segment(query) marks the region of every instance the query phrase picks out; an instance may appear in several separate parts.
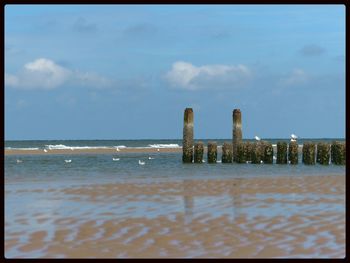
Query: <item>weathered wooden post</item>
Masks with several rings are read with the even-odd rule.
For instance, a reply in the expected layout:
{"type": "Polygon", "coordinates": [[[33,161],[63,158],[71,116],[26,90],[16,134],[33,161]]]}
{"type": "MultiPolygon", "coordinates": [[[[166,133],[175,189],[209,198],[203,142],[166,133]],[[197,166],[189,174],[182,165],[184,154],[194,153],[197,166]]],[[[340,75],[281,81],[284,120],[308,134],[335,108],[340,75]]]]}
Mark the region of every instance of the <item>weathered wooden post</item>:
{"type": "Polygon", "coordinates": [[[232,142],[233,150],[233,161],[236,161],[237,153],[237,146],[238,142],[242,141],[242,128],[241,117],[241,113],[240,109],[234,109],[233,112],[233,138],[232,142]]]}
{"type": "Polygon", "coordinates": [[[321,142],[317,144],[317,155],[316,159],[317,163],[324,165],[329,165],[330,161],[330,151],[331,149],[330,144],[321,142]]]}
{"type": "Polygon", "coordinates": [[[276,163],[279,164],[287,164],[287,143],[285,142],[277,142],[277,158],[276,163]]]}
{"type": "Polygon", "coordinates": [[[251,162],[254,164],[258,164],[262,162],[263,162],[265,149],[266,142],[262,141],[258,141],[253,144],[251,156],[251,162]]]}
{"type": "Polygon", "coordinates": [[[298,143],[296,141],[291,141],[289,144],[288,155],[288,159],[290,163],[291,164],[298,164],[298,143]]]}
{"type": "Polygon", "coordinates": [[[246,142],[243,142],[241,141],[237,143],[237,149],[236,162],[239,163],[246,163],[247,159],[246,161],[246,142]]]}
{"type": "Polygon", "coordinates": [[[232,163],[233,159],[232,150],[232,143],[228,142],[224,142],[224,143],[222,147],[222,163],[232,163]]]}
{"type": "Polygon", "coordinates": [[[309,142],[304,142],[303,146],[302,155],[302,160],[304,164],[309,165],[314,165],[315,163],[315,158],[316,154],[315,149],[315,143],[309,142]]]}
{"type": "Polygon", "coordinates": [[[183,158],[182,158],[184,163],[192,163],[193,157],[193,109],[191,108],[186,108],[184,114],[184,119],[183,138],[183,158]]]}
{"type": "Polygon", "coordinates": [[[194,149],[194,163],[202,163],[204,150],[204,146],[203,142],[197,142],[196,144],[195,142],[194,149]]]}
{"type": "Polygon", "coordinates": [[[331,148],[331,159],[333,164],[338,165],[345,165],[346,161],[346,146],[345,142],[335,141],[333,141],[331,148]]]}
{"type": "Polygon", "coordinates": [[[248,162],[246,161],[250,162],[252,161],[252,157],[253,147],[254,144],[248,141],[246,143],[245,141],[244,147],[246,162],[248,162]]]}
{"type": "Polygon", "coordinates": [[[266,142],[264,146],[264,155],[263,162],[267,164],[273,164],[273,152],[274,154],[272,143],[270,143],[266,142]]]}
{"type": "Polygon", "coordinates": [[[207,153],[208,163],[216,163],[217,161],[217,143],[215,142],[208,142],[207,153]]]}

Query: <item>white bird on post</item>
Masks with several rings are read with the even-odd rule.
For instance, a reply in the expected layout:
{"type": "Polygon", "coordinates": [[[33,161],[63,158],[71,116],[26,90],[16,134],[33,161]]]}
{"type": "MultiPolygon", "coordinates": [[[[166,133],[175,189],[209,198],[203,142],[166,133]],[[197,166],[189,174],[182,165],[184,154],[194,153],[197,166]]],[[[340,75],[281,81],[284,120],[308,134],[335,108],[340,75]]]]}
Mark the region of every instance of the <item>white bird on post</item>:
{"type": "Polygon", "coordinates": [[[290,134],[292,135],[290,136],[291,138],[292,143],[294,140],[295,142],[298,137],[294,134],[290,134]]]}

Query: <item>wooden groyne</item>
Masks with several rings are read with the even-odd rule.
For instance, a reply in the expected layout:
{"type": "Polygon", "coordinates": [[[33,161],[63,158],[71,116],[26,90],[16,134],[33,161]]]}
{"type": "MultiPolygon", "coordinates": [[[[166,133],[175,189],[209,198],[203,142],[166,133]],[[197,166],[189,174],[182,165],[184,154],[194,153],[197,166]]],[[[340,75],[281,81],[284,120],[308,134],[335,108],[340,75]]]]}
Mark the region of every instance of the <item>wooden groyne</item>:
{"type": "MultiPolygon", "coordinates": [[[[275,159],[275,164],[288,164],[295,165],[299,163],[299,146],[295,136],[289,143],[282,141],[278,141],[276,145],[276,156],[273,145],[269,142],[258,139],[255,142],[243,141],[242,130],[242,115],[240,109],[234,109],[232,115],[233,126],[232,133],[232,143],[228,142],[223,143],[222,148],[221,163],[234,163],[273,164],[275,159]]],[[[203,142],[198,142],[194,145],[194,114],[192,108],[186,108],[184,114],[183,141],[183,152],[182,159],[184,163],[202,163],[205,150],[207,151],[207,159],[208,163],[217,163],[218,155],[218,147],[217,143],[212,141],[208,142],[207,149],[205,149],[203,142]]],[[[301,151],[301,162],[306,165],[313,165],[317,164],[326,165],[332,164],[337,165],[345,165],[346,161],[346,146],[345,142],[333,141],[332,144],[324,142],[315,143],[310,141],[303,143],[301,151]]]]}

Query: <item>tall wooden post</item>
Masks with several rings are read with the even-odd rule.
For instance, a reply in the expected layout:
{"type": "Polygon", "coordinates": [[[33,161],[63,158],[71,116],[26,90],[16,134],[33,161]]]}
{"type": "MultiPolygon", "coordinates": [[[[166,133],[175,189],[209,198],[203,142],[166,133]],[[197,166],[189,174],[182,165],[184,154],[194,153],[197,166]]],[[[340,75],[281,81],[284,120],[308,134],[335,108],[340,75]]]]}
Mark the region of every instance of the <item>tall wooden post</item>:
{"type": "Polygon", "coordinates": [[[193,127],[194,129],[193,122],[193,109],[191,108],[186,108],[184,113],[184,117],[183,138],[183,158],[182,158],[184,163],[192,163],[193,157],[193,127]]]}
{"type": "Polygon", "coordinates": [[[242,141],[242,126],[241,113],[240,109],[234,109],[233,112],[233,138],[232,142],[233,148],[233,161],[236,161],[237,157],[237,144],[242,141]]]}

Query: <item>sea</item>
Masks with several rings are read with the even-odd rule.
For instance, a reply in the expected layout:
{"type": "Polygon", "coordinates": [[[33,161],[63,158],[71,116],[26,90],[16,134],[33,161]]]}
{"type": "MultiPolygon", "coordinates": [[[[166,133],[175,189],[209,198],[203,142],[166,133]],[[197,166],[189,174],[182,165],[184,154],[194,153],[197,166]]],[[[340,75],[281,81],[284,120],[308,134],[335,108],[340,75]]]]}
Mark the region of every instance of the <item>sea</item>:
{"type": "MultiPolygon", "coordinates": [[[[188,165],[182,163],[182,153],[167,153],[163,152],[149,153],[141,152],[125,153],[117,151],[113,154],[59,154],[25,155],[5,155],[5,179],[10,180],[20,179],[25,180],[37,179],[62,181],[63,179],[79,180],[112,180],[140,178],[160,179],[193,178],[216,178],[250,176],[267,176],[300,175],[345,174],[345,166],[330,165],[326,166],[317,164],[309,166],[301,164],[301,156],[299,156],[299,165],[282,165],[224,164],[210,165],[205,163],[188,165]],[[138,161],[145,162],[145,165],[140,166],[138,161]],[[64,160],[72,160],[68,163],[64,160]]],[[[182,147],[182,139],[164,139],[162,140],[37,140],[15,141],[5,141],[5,149],[29,150],[58,149],[67,149],[130,148],[142,149],[153,148],[175,148],[182,147]]],[[[345,139],[337,138],[328,138],[326,139],[301,139],[297,141],[300,147],[305,141],[320,142],[345,141],[345,139]]],[[[219,146],[231,139],[202,139],[197,141],[202,141],[205,145],[210,141],[216,141],[219,146]]],[[[289,142],[289,139],[263,139],[274,144],[280,141],[289,142]]],[[[218,155],[218,163],[222,157],[218,155]]]]}
{"type": "MultiPolygon", "coordinates": [[[[220,163],[221,158],[218,154],[218,163],[182,164],[182,152],[133,151],[129,152],[117,151],[107,154],[96,153],[80,154],[47,154],[43,153],[32,155],[28,154],[6,155],[4,159],[5,185],[5,256],[9,258],[23,257],[28,258],[44,257],[48,254],[47,246],[51,245],[60,228],[57,221],[72,218],[81,220],[80,225],[98,219],[107,222],[101,215],[113,211],[114,216],[107,220],[126,218],[156,218],[162,215],[173,215],[187,212],[178,196],[169,194],[168,199],[155,202],[150,199],[153,195],[133,195],[141,201],[130,201],[131,196],[120,196],[116,204],[112,196],[106,196],[106,202],[97,202],[75,201],[65,193],[71,189],[109,184],[130,183],[155,184],[167,182],[188,182],[188,180],[213,180],[217,179],[282,177],[291,176],[300,177],[324,175],[344,176],[346,167],[342,165],[303,165],[300,155],[298,165],[220,163]],[[30,246],[32,237],[44,232],[46,236],[43,244],[34,248],[30,246]]],[[[139,149],[156,148],[176,148],[182,146],[182,139],[163,139],[161,140],[47,140],[5,141],[5,149],[15,149],[25,151],[31,149],[64,149],[133,148],[139,149]]],[[[259,210],[242,207],[244,215],[254,217],[257,213],[268,218],[297,214],[301,211],[311,211],[315,205],[305,204],[304,208],[285,204],[289,200],[308,198],[327,200],[328,195],[311,196],[292,194],[275,195],[277,208],[269,204],[259,210]]],[[[217,199],[209,195],[205,197],[195,197],[194,217],[206,215],[212,218],[227,213],[228,209],[220,205],[230,203],[230,197],[225,195],[217,199]]],[[[333,198],[341,204],[325,204],[321,210],[345,215],[344,196],[334,194],[333,198]]],[[[297,144],[301,145],[306,141],[321,142],[346,141],[340,138],[328,138],[324,139],[300,139],[297,144]]],[[[210,141],[216,141],[219,146],[231,139],[204,139],[194,141],[202,141],[205,145],[210,141]]],[[[320,250],[308,255],[314,257],[326,257],[333,254],[322,253],[320,246],[320,250]]],[[[343,251],[344,245],[331,244],[337,252],[343,251]]],[[[289,143],[289,139],[265,139],[273,144],[283,140],[289,143]]],[[[53,257],[67,257],[67,254],[57,253],[53,257]]],[[[259,197],[262,203],[268,197],[259,197]]],[[[186,256],[203,254],[192,254],[192,249],[186,256]]],[[[305,246],[312,245],[309,241],[305,241],[305,246]]],[[[79,231],[77,226],[70,231],[79,231]]],[[[303,257],[302,253],[294,256],[303,257]]]]}

